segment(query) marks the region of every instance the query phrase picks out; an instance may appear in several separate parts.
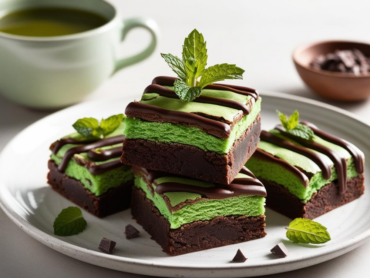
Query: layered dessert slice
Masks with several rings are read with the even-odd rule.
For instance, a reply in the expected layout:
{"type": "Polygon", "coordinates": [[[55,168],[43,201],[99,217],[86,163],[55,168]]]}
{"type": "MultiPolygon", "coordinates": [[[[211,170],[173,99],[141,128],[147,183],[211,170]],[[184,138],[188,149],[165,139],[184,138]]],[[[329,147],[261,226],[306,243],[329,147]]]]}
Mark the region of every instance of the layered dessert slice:
{"type": "Polygon", "coordinates": [[[140,166],[148,169],[182,175],[206,181],[228,184],[233,180],[241,168],[256,149],[259,141],[261,99],[256,90],[245,87],[221,84],[212,84],[207,86],[202,90],[201,95],[190,102],[182,102],[173,90],[174,82],[178,79],[169,77],[157,77],[145,90],[140,101],[131,103],[127,106],[126,111],[123,152],[121,160],[123,164],[140,166]]]}
{"type": "Polygon", "coordinates": [[[264,184],[268,193],[266,203],[267,207],[271,208],[291,218],[302,217],[312,219],[358,198],[364,193],[364,155],[355,145],[322,131],[313,124],[306,122],[300,123],[313,132],[313,139],[307,140],[288,132],[280,125],[276,126],[272,131],[261,131],[261,139],[258,148],[246,165],[264,184]]]}
{"type": "Polygon", "coordinates": [[[103,217],[130,207],[131,194],[131,190],[133,183],[133,175],[129,166],[120,163],[120,156],[122,152],[123,133],[124,125],[122,121],[116,129],[104,138],[87,138],[78,133],[71,134],[53,143],[50,148],[52,152],[48,164],[49,171],[48,176],[48,182],[53,189],[82,208],[99,217],[103,217]]]}
{"type": "Polygon", "coordinates": [[[133,187],[131,208],[133,217],[169,255],[178,255],[251,240],[260,238],[265,236],[264,228],[265,222],[264,208],[266,192],[264,186],[253,175],[249,170],[243,167],[231,184],[223,185],[191,179],[181,176],[152,171],[139,167],[133,167],[132,170],[135,176],[135,186],[133,187]]]}

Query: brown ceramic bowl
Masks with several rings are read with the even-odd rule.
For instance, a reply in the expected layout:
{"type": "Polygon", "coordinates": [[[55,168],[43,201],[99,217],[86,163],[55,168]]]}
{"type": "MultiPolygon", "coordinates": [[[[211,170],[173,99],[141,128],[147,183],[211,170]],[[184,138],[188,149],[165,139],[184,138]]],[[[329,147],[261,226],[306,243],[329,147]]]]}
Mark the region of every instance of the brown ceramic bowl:
{"type": "Polygon", "coordinates": [[[367,99],[370,95],[370,74],[364,75],[354,75],[354,74],[325,71],[312,68],[310,64],[316,57],[322,54],[326,54],[334,51],[338,49],[340,50],[356,48],[363,52],[366,56],[370,57],[370,44],[358,42],[344,41],[323,41],[319,42],[301,45],[294,50],[293,55],[293,60],[296,68],[300,76],[307,86],[317,93],[329,99],[343,101],[357,101],[367,99]]]}

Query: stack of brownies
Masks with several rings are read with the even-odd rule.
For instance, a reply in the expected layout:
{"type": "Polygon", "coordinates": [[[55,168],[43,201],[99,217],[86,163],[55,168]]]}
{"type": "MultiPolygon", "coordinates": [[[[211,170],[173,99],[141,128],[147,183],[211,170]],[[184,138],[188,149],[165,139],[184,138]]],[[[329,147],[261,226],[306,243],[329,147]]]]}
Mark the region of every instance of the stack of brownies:
{"type": "Polygon", "coordinates": [[[81,133],[73,133],[51,144],[52,153],[48,163],[49,169],[48,182],[56,191],[98,217],[103,217],[127,208],[131,205],[132,215],[169,255],[177,255],[257,239],[265,236],[265,207],[266,187],[268,194],[266,202],[267,206],[289,217],[315,218],[360,197],[364,192],[364,154],[354,145],[321,130],[313,124],[306,122],[299,122],[300,129],[309,130],[311,137],[307,139],[280,125],[269,131],[261,131],[261,99],[254,89],[230,85],[212,84],[205,87],[200,96],[189,102],[182,102],[173,90],[175,78],[158,76],[145,90],[140,101],[130,103],[126,108],[126,119],[122,115],[115,128],[103,138],[90,138],[81,133]]]}
{"type": "Polygon", "coordinates": [[[164,250],[172,256],[260,238],[265,236],[264,228],[265,224],[264,208],[266,193],[264,186],[244,165],[257,148],[260,134],[260,115],[261,99],[254,89],[239,86],[211,84],[202,91],[202,95],[191,102],[181,102],[173,90],[175,78],[167,77],[157,77],[145,90],[139,102],[131,102],[126,109],[123,151],[121,162],[126,165],[131,165],[135,178],[131,203],[132,215],[164,250]]]}

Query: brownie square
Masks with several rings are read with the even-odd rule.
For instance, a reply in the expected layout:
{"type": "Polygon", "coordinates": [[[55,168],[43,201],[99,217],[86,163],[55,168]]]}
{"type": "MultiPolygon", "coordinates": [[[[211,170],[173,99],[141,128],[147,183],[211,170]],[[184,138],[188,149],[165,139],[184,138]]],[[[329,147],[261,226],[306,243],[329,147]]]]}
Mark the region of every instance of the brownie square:
{"type": "Polygon", "coordinates": [[[48,184],[57,192],[77,205],[94,215],[101,218],[129,208],[131,201],[131,191],[133,184],[133,179],[126,183],[110,189],[105,193],[99,196],[97,196],[90,191],[79,181],[64,174],[59,171],[55,162],[50,159],[48,163],[49,172],[47,177],[48,179],[48,184]]]}
{"type": "Polygon", "coordinates": [[[125,137],[121,162],[125,164],[143,167],[148,169],[186,176],[197,179],[220,183],[230,183],[256,149],[258,144],[261,123],[260,112],[261,99],[256,91],[249,88],[230,85],[220,85],[214,84],[207,87],[200,97],[189,103],[182,103],[171,89],[176,78],[159,77],[153,80],[153,84],[147,87],[140,102],[133,102],[127,105],[125,122],[126,126],[124,133],[125,137]]]}
{"type": "Polygon", "coordinates": [[[313,219],[360,197],[364,192],[364,154],[355,146],[349,142],[329,134],[319,129],[313,124],[306,122],[301,122],[313,131],[314,135],[311,141],[286,132],[280,125],[271,130],[261,132],[261,140],[257,149],[246,165],[265,186],[268,194],[266,206],[292,219],[299,217],[313,219]]]}
{"type": "Polygon", "coordinates": [[[190,179],[185,177],[147,170],[143,168],[133,167],[133,171],[135,175],[135,185],[132,191],[132,199],[131,210],[133,217],[151,236],[164,250],[168,254],[173,256],[247,241],[264,237],[266,235],[265,231],[264,198],[266,194],[263,185],[248,172],[239,173],[233,183],[229,185],[222,185],[190,179]]]}
{"type": "Polygon", "coordinates": [[[124,125],[122,122],[114,131],[102,138],[87,138],[78,133],[72,133],[54,142],[50,147],[51,152],[50,159],[48,163],[49,172],[47,177],[48,181],[52,188],[60,194],[91,213],[99,217],[103,217],[130,207],[131,192],[131,188],[133,184],[133,175],[129,166],[123,165],[120,161],[122,150],[123,134],[124,125]]]}

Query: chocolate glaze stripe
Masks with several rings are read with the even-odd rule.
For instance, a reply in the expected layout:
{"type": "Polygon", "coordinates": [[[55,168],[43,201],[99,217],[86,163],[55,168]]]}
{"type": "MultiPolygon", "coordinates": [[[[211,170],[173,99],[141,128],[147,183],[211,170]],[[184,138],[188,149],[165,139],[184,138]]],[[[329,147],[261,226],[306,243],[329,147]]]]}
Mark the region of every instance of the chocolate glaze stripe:
{"type": "Polygon", "coordinates": [[[299,146],[296,145],[286,140],[272,134],[266,131],[262,131],[260,137],[262,141],[265,141],[274,144],[278,146],[298,153],[307,157],[313,161],[318,165],[322,172],[324,179],[329,179],[331,176],[331,169],[330,165],[328,165],[324,159],[316,153],[306,148],[299,146]]]}
{"type": "Polygon", "coordinates": [[[274,128],[286,137],[296,141],[300,144],[307,148],[309,148],[319,152],[329,157],[334,163],[338,176],[338,181],[339,193],[342,194],[346,191],[347,175],[347,171],[346,160],[340,157],[336,152],[325,146],[312,141],[313,142],[298,137],[289,133],[285,132],[284,128],[280,125],[278,125],[274,128]]]}
{"type": "Polygon", "coordinates": [[[325,140],[341,147],[347,150],[351,155],[353,157],[357,173],[361,175],[364,171],[364,162],[363,158],[361,154],[354,145],[340,138],[331,135],[317,128],[314,124],[307,122],[301,122],[301,124],[305,125],[311,128],[314,133],[318,136],[325,140]]]}
{"type": "Polygon", "coordinates": [[[65,145],[70,144],[79,144],[77,145],[91,143],[97,141],[97,139],[91,140],[83,140],[85,141],[78,140],[71,138],[64,138],[66,139],[61,139],[57,141],[50,146],[50,150],[51,149],[53,154],[56,155],[61,148],[65,145]]]}
{"type": "Polygon", "coordinates": [[[265,197],[267,195],[264,187],[259,185],[248,185],[232,184],[228,185],[224,188],[217,187],[209,188],[190,185],[183,184],[179,183],[168,182],[157,185],[155,190],[158,194],[162,194],[168,192],[187,192],[199,194],[208,198],[213,199],[222,199],[241,195],[254,196],[261,196],[265,197]]]}
{"type": "Polygon", "coordinates": [[[257,157],[257,158],[262,160],[271,161],[278,164],[282,167],[289,171],[299,179],[304,187],[307,187],[309,184],[309,180],[307,176],[300,170],[296,167],[283,160],[268,153],[260,149],[257,149],[255,153],[254,152],[253,157],[257,157]]]}
{"type": "Polygon", "coordinates": [[[256,100],[258,99],[259,95],[257,91],[251,88],[246,87],[222,84],[215,83],[206,86],[205,89],[222,90],[227,91],[231,91],[235,93],[245,95],[250,96],[256,100]]]}
{"type": "Polygon", "coordinates": [[[263,186],[263,185],[258,179],[254,178],[235,178],[229,186],[229,189],[231,185],[242,185],[240,186],[248,185],[246,186],[250,185],[263,186]]]}
{"type": "MultiPolygon", "coordinates": [[[[148,187],[152,190],[152,183],[156,184],[156,192],[160,194],[168,192],[187,192],[196,193],[209,198],[219,199],[231,197],[241,195],[256,196],[266,196],[266,191],[262,183],[258,179],[252,178],[245,178],[235,179],[231,184],[227,185],[215,184],[215,187],[211,188],[202,187],[182,184],[178,183],[171,182],[159,184],[156,183],[156,179],[163,177],[173,176],[166,173],[148,170],[142,167],[134,166],[131,169],[134,174],[143,178],[148,183],[148,187]]],[[[251,172],[245,167],[243,167],[244,172],[251,172]]]]}
{"type": "Polygon", "coordinates": [[[122,146],[120,147],[113,148],[111,149],[101,150],[101,152],[97,152],[93,149],[89,150],[88,155],[88,157],[94,161],[105,161],[113,158],[120,157],[122,154],[122,146]]]}
{"type": "MultiPolygon", "coordinates": [[[[75,147],[68,150],[63,157],[61,162],[58,166],[58,170],[63,173],[67,167],[68,164],[70,159],[76,154],[80,153],[87,152],[93,149],[102,147],[107,146],[118,144],[123,142],[125,137],[123,135],[121,136],[117,136],[100,140],[90,144],[75,147]]],[[[108,166],[104,166],[104,164],[100,164],[102,165],[95,165],[95,171],[99,172],[102,168],[105,172],[106,171],[108,166]]]]}
{"type": "MultiPolygon", "coordinates": [[[[192,102],[211,104],[217,105],[225,107],[233,108],[238,110],[242,110],[244,115],[248,115],[250,112],[250,107],[242,103],[236,101],[219,98],[206,96],[200,96],[195,99],[192,102]]],[[[156,93],[160,95],[161,96],[169,98],[179,99],[175,92],[161,85],[155,84],[151,84],[153,85],[149,85],[144,91],[144,94],[149,93],[156,93]]]]}
{"type": "MultiPolygon", "coordinates": [[[[205,87],[205,89],[224,90],[233,92],[239,94],[250,96],[257,100],[259,96],[258,92],[254,89],[246,87],[233,85],[214,83],[216,84],[211,84],[205,87]]],[[[164,76],[159,76],[155,78],[154,78],[152,82],[152,84],[157,84],[165,86],[173,86],[175,81],[179,78],[177,78],[164,76]]]]}
{"type": "Polygon", "coordinates": [[[251,177],[256,178],[255,176],[247,167],[243,166],[241,170],[240,169],[239,173],[247,175],[251,177]]]}
{"type": "Polygon", "coordinates": [[[126,115],[130,117],[139,118],[144,120],[153,121],[153,116],[156,117],[154,121],[172,122],[177,123],[190,124],[190,126],[200,127],[205,132],[220,138],[227,138],[230,136],[230,132],[231,128],[228,124],[211,119],[206,118],[195,114],[178,111],[173,111],[154,106],[141,103],[137,102],[131,102],[127,106],[125,111],[126,115]]]}
{"type": "Polygon", "coordinates": [[[87,168],[92,175],[97,175],[105,173],[107,171],[123,166],[119,159],[105,163],[97,165],[91,165],[87,167],[87,168]]]}

